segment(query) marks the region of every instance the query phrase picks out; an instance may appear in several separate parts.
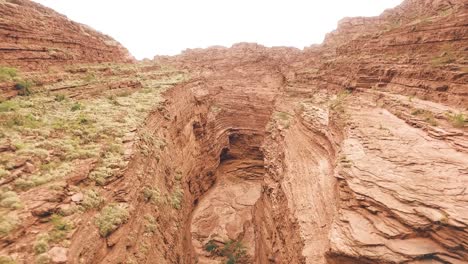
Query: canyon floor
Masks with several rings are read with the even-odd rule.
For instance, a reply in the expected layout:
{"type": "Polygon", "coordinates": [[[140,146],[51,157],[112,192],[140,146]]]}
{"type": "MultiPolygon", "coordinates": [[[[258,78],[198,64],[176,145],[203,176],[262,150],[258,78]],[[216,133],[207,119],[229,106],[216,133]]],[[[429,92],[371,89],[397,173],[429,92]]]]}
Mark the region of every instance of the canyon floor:
{"type": "Polygon", "coordinates": [[[323,43],[302,50],[285,47],[268,48],[254,43],[238,43],[229,48],[219,47],[188,50],[176,56],[157,56],[153,60],[137,61],[116,41],[36,3],[26,0],[0,0],[0,263],[297,263],[326,264],[385,263],[468,263],[468,4],[462,0],[408,0],[378,17],[344,18],[323,43]]]}

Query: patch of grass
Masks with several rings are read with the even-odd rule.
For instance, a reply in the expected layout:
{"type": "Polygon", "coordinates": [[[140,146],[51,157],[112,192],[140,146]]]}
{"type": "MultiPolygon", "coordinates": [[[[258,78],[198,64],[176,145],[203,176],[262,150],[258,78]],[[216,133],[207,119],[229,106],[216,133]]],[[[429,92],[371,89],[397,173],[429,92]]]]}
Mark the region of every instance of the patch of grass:
{"type": "Polygon", "coordinates": [[[72,170],[71,164],[65,162],[60,164],[58,167],[53,169],[49,171],[39,172],[24,178],[20,178],[14,181],[15,187],[21,190],[27,190],[34,187],[39,186],[64,177],[72,170]]]}
{"type": "Polygon", "coordinates": [[[112,180],[118,171],[126,166],[126,162],[123,160],[123,156],[119,153],[107,152],[101,161],[101,166],[97,167],[95,170],[90,173],[89,178],[93,179],[97,184],[102,186],[108,184],[108,182],[112,180]]]}
{"type": "Polygon", "coordinates": [[[19,106],[17,102],[13,101],[5,101],[0,103],[0,113],[3,112],[10,112],[14,111],[19,108],[19,106]]]}
{"type": "Polygon", "coordinates": [[[170,202],[171,206],[175,209],[180,209],[182,205],[183,197],[183,191],[180,187],[176,187],[174,191],[173,192],[172,196],[170,198],[170,202]]]}
{"type": "Polygon", "coordinates": [[[160,150],[164,150],[167,144],[164,140],[165,139],[160,139],[153,135],[147,132],[143,132],[140,136],[140,144],[139,144],[141,152],[143,155],[148,156],[153,153],[160,150]]]}
{"type": "Polygon", "coordinates": [[[2,168],[0,168],[0,179],[6,177],[10,175],[10,172],[2,168]]]}
{"type": "Polygon", "coordinates": [[[240,241],[237,241],[231,240],[227,242],[226,242],[224,246],[221,250],[221,254],[222,256],[226,256],[228,259],[227,264],[233,264],[238,263],[238,261],[246,255],[246,251],[245,248],[240,241]]]}
{"type": "Polygon", "coordinates": [[[77,102],[73,104],[70,109],[72,112],[78,111],[83,109],[84,107],[79,103],[77,102]]]}
{"type": "Polygon", "coordinates": [[[61,102],[65,100],[66,98],[67,97],[63,94],[59,94],[55,96],[55,101],[57,102],[61,102]]]}
{"type": "Polygon", "coordinates": [[[127,222],[129,217],[129,213],[126,204],[109,204],[103,208],[100,214],[96,218],[95,222],[99,229],[101,236],[106,237],[108,236],[117,229],[123,224],[127,222]]]}
{"type": "Polygon", "coordinates": [[[213,255],[215,255],[228,258],[226,264],[232,264],[239,263],[245,260],[246,254],[246,250],[240,241],[230,240],[226,242],[221,246],[220,246],[211,239],[204,247],[205,250],[213,255]]]}
{"type": "MultiPolygon", "coordinates": [[[[136,90],[132,93],[118,99],[118,105],[114,105],[104,96],[98,96],[79,101],[60,95],[45,93],[34,93],[27,97],[18,96],[6,101],[0,101],[0,141],[9,141],[18,149],[13,153],[7,152],[0,154],[0,178],[8,177],[15,164],[15,160],[32,160],[35,168],[34,173],[24,173],[13,181],[4,185],[8,189],[18,193],[41,185],[51,183],[62,178],[70,173],[78,160],[92,158],[97,160],[96,166],[88,177],[95,180],[98,185],[104,185],[116,178],[127,165],[128,161],[125,156],[123,138],[137,129],[144,121],[152,109],[155,109],[162,100],[161,92],[172,86],[165,83],[174,81],[172,77],[175,73],[166,73],[160,80],[148,79],[143,81],[144,91],[136,90]]],[[[6,234],[15,228],[18,218],[10,217],[17,206],[15,197],[10,197],[2,202],[5,207],[1,207],[0,233],[6,234]]],[[[85,195],[83,203],[74,207],[73,212],[95,208],[100,208],[103,202],[97,193],[85,195]]],[[[162,150],[166,146],[166,142],[156,137],[149,137],[147,143],[149,152],[162,150]]],[[[56,85],[45,85],[44,89],[56,88],[56,85]]],[[[76,83],[76,80],[67,80],[62,84],[76,83]]],[[[15,76],[11,83],[19,82],[19,78],[15,76]]]]}
{"type": "Polygon", "coordinates": [[[21,201],[20,199],[16,192],[12,191],[8,191],[4,192],[1,192],[0,195],[0,206],[4,208],[17,209],[23,208],[22,207],[21,201]]]}
{"type": "Polygon", "coordinates": [[[16,77],[17,77],[17,72],[18,72],[16,68],[8,67],[1,67],[0,65],[0,82],[10,81],[16,77]]]}
{"type": "Polygon", "coordinates": [[[51,221],[53,225],[53,229],[49,233],[49,241],[52,242],[56,243],[61,241],[66,238],[67,234],[74,228],[73,224],[66,220],[61,216],[56,214],[55,214],[51,216],[51,221]]]}
{"type": "Polygon", "coordinates": [[[161,196],[159,191],[157,188],[145,187],[143,190],[143,195],[146,202],[150,202],[153,204],[160,204],[161,202],[161,196]]]}
{"type": "Polygon", "coordinates": [[[156,220],[153,216],[149,215],[145,215],[145,217],[144,217],[146,221],[145,225],[145,229],[144,233],[147,234],[151,235],[154,234],[157,229],[157,225],[156,220]]]}
{"type": "Polygon", "coordinates": [[[93,73],[88,73],[83,79],[84,81],[88,83],[96,80],[96,75],[93,73]]]}
{"type": "Polygon", "coordinates": [[[468,121],[464,114],[463,113],[460,113],[456,114],[448,114],[447,116],[449,120],[452,125],[453,126],[458,128],[462,128],[465,126],[468,121]]]}
{"type": "Polygon", "coordinates": [[[93,190],[88,190],[84,193],[84,197],[81,203],[82,206],[87,210],[98,208],[104,203],[104,200],[97,191],[93,190]]]}
{"type": "Polygon", "coordinates": [[[46,234],[41,234],[36,237],[36,240],[33,247],[36,254],[37,255],[47,252],[47,251],[49,248],[49,236],[46,234]]]}
{"type": "Polygon", "coordinates": [[[11,231],[15,229],[19,222],[19,220],[17,216],[13,214],[8,214],[6,215],[0,215],[0,236],[4,236],[8,235],[11,231]]]}
{"type": "Polygon", "coordinates": [[[435,118],[433,113],[430,111],[429,111],[422,109],[416,109],[411,112],[412,115],[421,117],[424,121],[428,123],[432,126],[437,126],[438,124],[435,118]]]}

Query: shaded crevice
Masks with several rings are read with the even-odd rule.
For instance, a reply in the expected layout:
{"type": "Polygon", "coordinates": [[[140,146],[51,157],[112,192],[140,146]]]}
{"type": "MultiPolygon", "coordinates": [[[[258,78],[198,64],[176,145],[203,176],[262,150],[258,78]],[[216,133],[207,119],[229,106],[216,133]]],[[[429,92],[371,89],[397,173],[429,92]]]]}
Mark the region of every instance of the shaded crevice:
{"type": "Polygon", "coordinates": [[[195,254],[194,258],[201,262],[211,260],[225,260],[228,256],[220,250],[209,252],[205,246],[211,241],[217,241],[220,248],[225,247],[230,241],[234,241],[246,249],[245,253],[239,256],[242,260],[250,263],[255,258],[255,227],[253,220],[253,207],[259,198],[261,191],[262,178],[265,172],[264,165],[264,156],[260,148],[264,138],[262,134],[256,134],[249,131],[235,131],[228,135],[228,146],[222,148],[219,158],[219,164],[214,171],[216,181],[211,188],[198,199],[198,204],[193,208],[190,226],[193,247],[195,254]]]}

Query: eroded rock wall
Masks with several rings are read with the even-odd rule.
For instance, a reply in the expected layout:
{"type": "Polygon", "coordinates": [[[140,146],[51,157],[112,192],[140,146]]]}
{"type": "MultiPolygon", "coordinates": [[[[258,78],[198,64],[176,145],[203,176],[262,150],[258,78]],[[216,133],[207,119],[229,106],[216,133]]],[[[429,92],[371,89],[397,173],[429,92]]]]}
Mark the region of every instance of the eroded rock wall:
{"type": "MultiPolygon", "coordinates": [[[[466,114],[468,86],[466,67],[467,5],[462,1],[429,0],[425,1],[407,0],[402,5],[375,18],[344,19],[337,30],[329,35],[323,44],[302,51],[291,48],[267,48],[257,44],[241,43],[229,48],[218,47],[187,51],[176,57],[156,57],[156,62],[187,71],[187,79],[179,83],[164,94],[165,99],[133,133],[135,138],[128,164],[119,176],[99,187],[106,204],[121,203],[128,207],[129,219],[108,236],[100,235],[95,223],[99,207],[74,218],[78,224],[69,238],[68,261],[72,263],[214,263],[230,261],[240,263],[467,263],[467,215],[468,155],[466,114]]],[[[16,239],[3,240],[2,254],[16,255],[26,263],[33,261],[33,235],[42,218],[28,217],[28,224],[15,232],[16,239]]],[[[145,85],[159,87],[165,83],[152,81],[168,73],[151,71],[157,64],[122,73],[126,82],[108,85],[110,90],[131,86],[129,75],[139,74],[145,85]]],[[[75,86],[52,87],[51,92],[71,90],[71,96],[99,96],[99,85],[86,84],[74,92],[75,86]]],[[[4,2],[5,8],[17,8],[23,1],[4,2]]]]}

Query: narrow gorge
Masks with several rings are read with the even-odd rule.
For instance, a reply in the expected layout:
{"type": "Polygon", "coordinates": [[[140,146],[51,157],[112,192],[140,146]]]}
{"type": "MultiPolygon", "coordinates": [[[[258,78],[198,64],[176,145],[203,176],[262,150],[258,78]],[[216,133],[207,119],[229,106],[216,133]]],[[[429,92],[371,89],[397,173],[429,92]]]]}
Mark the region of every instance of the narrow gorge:
{"type": "Polygon", "coordinates": [[[221,47],[187,50],[176,56],[157,56],[152,60],[137,61],[116,41],[36,3],[26,0],[0,0],[0,263],[309,263],[314,264],[395,263],[468,263],[468,63],[468,3],[463,0],[409,0],[377,17],[343,18],[336,30],[328,34],[323,44],[311,46],[303,50],[285,47],[270,48],[251,43],[238,43],[229,48],[221,47]]]}

